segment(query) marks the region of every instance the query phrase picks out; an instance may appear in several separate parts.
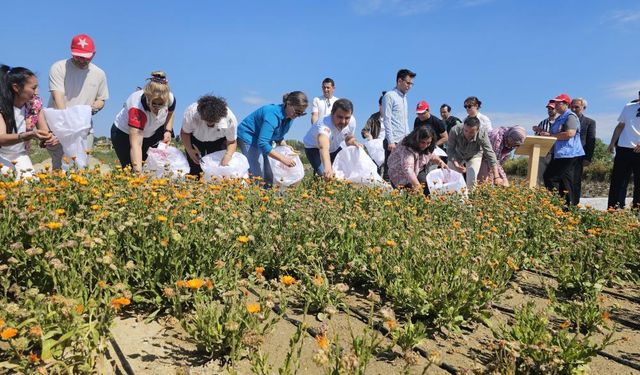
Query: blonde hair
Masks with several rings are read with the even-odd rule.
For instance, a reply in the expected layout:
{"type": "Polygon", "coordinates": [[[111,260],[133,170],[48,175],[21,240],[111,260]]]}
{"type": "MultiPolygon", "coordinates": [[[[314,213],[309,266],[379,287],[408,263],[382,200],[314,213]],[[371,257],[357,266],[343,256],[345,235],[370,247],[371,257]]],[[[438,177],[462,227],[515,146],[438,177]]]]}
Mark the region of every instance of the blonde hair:
{"type": "Polygon", "coordinates": [[[147,78],[148,82],[143,89],[143,92],[147,101],[147,105],[151,108],[151,104],[154,99],[162,99],[165,105],[169,106],[172,103],[169,103],[170,99],[170,90],[166,76],[165,72],[161,71],[155,71],[151,73],[151,77],[147,78]]]}

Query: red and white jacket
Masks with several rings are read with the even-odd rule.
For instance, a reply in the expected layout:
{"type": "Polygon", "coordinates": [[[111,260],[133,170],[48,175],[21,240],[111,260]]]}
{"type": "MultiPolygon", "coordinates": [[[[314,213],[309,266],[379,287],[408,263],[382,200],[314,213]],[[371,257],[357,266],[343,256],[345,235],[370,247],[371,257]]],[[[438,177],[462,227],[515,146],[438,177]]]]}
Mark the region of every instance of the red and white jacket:
{"type": "Polygon", "coordinates": [[[161,108],[156,116],[147,105],[147,101],[142,90],[138,90],[129,96],[120,112],[117,115],[114,121],[114,125],[119,129],[128,134],[130,127],[136,128],[142,130],[144,138],[150,138],[161,127],[165,125],[168,113],[175,111],[176,101],[174,95],[170,92],[170,104],[161,108]]]}

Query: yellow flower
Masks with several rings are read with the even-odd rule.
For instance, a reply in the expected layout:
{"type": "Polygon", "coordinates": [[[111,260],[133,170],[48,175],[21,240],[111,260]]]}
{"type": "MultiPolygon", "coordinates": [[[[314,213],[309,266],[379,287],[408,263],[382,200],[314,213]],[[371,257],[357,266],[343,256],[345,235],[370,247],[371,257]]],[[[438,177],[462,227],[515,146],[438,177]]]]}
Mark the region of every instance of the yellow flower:
{"type": "Polygon", "coordinates": [[[247,243],[248,241],[249,243],[249,237],[242,235],[237,237],[237,241],[243,244],[247,243]]]}
{"type": "Polygon", "coordinates": [[[296,279],[294,277],[287,275],[283,276],[281,276],[280,279],[281,283],[288,286],[292,285],[296,283],[296,279]]]}
{"type": "Polygon", "coordinates": [[[84,308],[83,304],[77,304],[75,307],[75,312],[78,314],[82,314],[84,312],[84,308]]]}
{"type": "Polygon", "coordinates": [[[162,215],[158,215],[157,218],[158,221],[161,222],[165,222],[169,219],[167,217],[162,215]]]}
{"type": "Polygon", "coordinates": [[[320,335],[318,335],[315,337],[318,347],[323,350],[327,350],[329,348],[330,342],[326,336],[327,335],[322,334],[320,335]]]}
{"type": "Polygon", "coordinates": [[[251,314],[253,314],[261,312],[261,305],[258,303],[247,303],[246,306],[247,312],[251,314]]]}
{"type": "Polygon", "coordinates": [[[318,286],[322,286],[324,284],[324,280],[321,275],[316,275],[312,281],[314,285],[318,286]]]}
{"type": "Polygon", "coordinates": [[[186,287],[190,289],[198,289],[202,287],[205,283],[204,280],[195,278],[197,279],[193,279],[186,281],[186,287]]]}
{"type": "Polygon", "coordinates": [[[64,215],[65,214],[65,210],[61,208],[57,209],[55,211],[56,214],[60,216],[60,215],[64,215]]]}
{"type": "Polygon", "coordinates": [[[512,258],[510,257],[508,257],[507,260],[507,264],[510,269],[514,271],[517,271],[519,268],[512,258]]]}
{"type": "Polygon", "coordinates": [[[45,224],[46,227],[52,230],[60,229],[62,227],[62,223],[58,222],[53,222],[53,221],[45,224]]]}
{"type": "Polygon", "coordinates": [[[386,243],[387,246],[390,247],[395,247],[397,245],[395,241],[393,240],[387,240],[386,243]]]}
{"type": "Polygon", "coordinates": [[[2,319],[0,319],[0,328],[3,328],[5,324],[5,321],[2,319]]]}
{"type": "Polygon", "coordinates": [[[119,310],[122,306],[126,306],[130,304],[130,300],[128,298],[124,297],[119,297],[121,298],[116,298],[112,299],[111,304],[111,305],[115,310],[119,310]]]}
{"type": "Polygon", "coordinates": [[[16,336],[18,331],[14,328],[10,327],[5,329],[0,333],[0,336],[3,340],[7,340],[16,336]]]}

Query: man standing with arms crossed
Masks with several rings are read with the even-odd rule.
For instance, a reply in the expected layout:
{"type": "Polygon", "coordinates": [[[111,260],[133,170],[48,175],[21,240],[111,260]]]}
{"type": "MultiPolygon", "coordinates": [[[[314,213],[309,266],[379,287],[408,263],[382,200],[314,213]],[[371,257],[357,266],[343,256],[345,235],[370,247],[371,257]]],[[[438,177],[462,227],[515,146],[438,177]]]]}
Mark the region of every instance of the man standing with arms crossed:
{"type": "MultiPolygon", "coordinates": [[[[58,109],[64,109],[71,106],[80,105],[91,105],[93,116],[101,110],[109,96],[106,76],[103,70],[91,63],[96,53],[94,41],[87,34],[80,34],[73,37],[71,44],[71,58],[58,61],[51,66],[49,74],[49,88],[51,95],[48,107],[58,109]]],[[[59,144],[48,149],[51,156],[53,169],[60,169],[62,165],[63,148],[59,144]]],[[[88,148],[92,149],[93,139],[93,126],[87,141],[88,148]]]]}
{"type": "Polygon", "coordinates": [[[582,158],[581,162],[576,165],[575,189],[576,191],[575,197],[576,201],[571,203],[578,205],[581,195],[581,186],[583,171],[584,167],[588,166],[591,162],[595,148],[596,138],[596,121],[583,115],[583,113],[587,106],[587,101],[582,98],[574,98],[571,103],[570,109],[577,115],[580,122],[580,131],[581,141],[585,154],[582,158]]]}
{"type": "MultiPolygon", "coordinates": [[[[385,149],[385,166],[388,158],[391,153],[395,148],[409,132],[408,117],[408,104],[406,96],[407,93],[413,85],[413,80],[417,74],[407,69],[402,69],[397,72],[395,89],[389,91],[383,96],[381,116],[383,119],[383,125],[385,132],[385,139],[383,144],[385,149]]],[[[383,178],[388,181],[388,175],[386,167],[383,178]]]]}

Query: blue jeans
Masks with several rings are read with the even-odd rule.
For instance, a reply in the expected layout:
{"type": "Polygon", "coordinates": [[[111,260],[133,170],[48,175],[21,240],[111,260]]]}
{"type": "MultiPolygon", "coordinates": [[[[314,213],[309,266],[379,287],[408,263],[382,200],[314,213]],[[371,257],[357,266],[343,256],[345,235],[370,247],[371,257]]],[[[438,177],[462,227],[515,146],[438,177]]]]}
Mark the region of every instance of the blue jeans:
{"type": "MultiPolygon", "coordinates": [[[[315,174],[319,176],[324,176],[324,167],[321,160],[320,151],[318,148],[305,148],[305,153],[313,169],[315,174]]],[[[341,149],[340,146],[337,150],[330,154],[330,160],[332,164],[336,156],[341,149]]]]}
{"type": "Polygon", "coordinates": [[[251,177],[262,177],[267,187],[270,187],[273,183],[273,176],[270,164],[268,158],[269,158],[268,154],[262,154],[259,148],[246,143],[238,138],[237,140],[239,148],[248,160],[249,166],[249,173],[251,177]]]}

